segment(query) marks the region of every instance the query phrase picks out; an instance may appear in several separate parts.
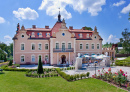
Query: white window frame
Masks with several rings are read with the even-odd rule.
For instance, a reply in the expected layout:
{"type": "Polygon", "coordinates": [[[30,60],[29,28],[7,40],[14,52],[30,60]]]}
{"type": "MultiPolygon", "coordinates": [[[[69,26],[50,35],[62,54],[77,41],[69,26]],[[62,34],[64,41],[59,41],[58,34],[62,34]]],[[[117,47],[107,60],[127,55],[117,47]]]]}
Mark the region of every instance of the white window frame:
{"type": "Polygon", "coordinates": [[[49,44],[47,43],[46,42],[45,45],[45,50],[48,50],[49,50],[49,44]],[[48,49],[46,49],[46,44],[47,44],[48,47],[48,49]]]}
{"type": "Polygon", "coordinates": [[[101,49],[100,48],[100,44],[98,43],[97,43],[97,49],[101,49]],[[99,48],[98,47],[99,44],[99,48]]]}
{"type": "Polygon", "coordinates": [[[72,47],[72,43],[70,42],[68,42],[68,49],[71,49],[72,47]],[[69,43],[70,45],[71,48],[69,48],[69,43]]]}
{"type": "Polygon", "coordinates": [[[38,50],[43,50],[42,49],[42,43],[39,43],[38,42],[38,50]],[[39,48],[40,48],[39,45],[40,44],[41,44],[41,49],[40,49],[39,48]]]}
{"type": "Polygon", "coordinates": [[[93,42],[91,45],[91,49],[95,50],[93,49],[95,49],[95,46],[93,42]],[[92,44],[94,47],[94,48],[92,48],[92,44]]]}
{"type": "Polygon", "coordinates": [[[35,55],[31,55],[31,62],[35,62],[36,60],[36,59],[35,55]],[[32,57],[34,56],[35,57],[35,61],[32,61],[32,57]]]}
{"type": "Polygon", "coordinates": [[[25,43],[21,43],[20,46],[20,50],[23,51],[25,50],[25,43]],[[21,48],[21,45],[24,44],[24,50],[21,50],[22,46],[21,48]]]}
{"type": "Polygon", "coordinates": [[[33,52],[34,50],[35,51],[36,47],[35,43],[34,43],[31,43],[31,49],[33,52]],[[35,49],[33,50],[32,48],[32,45],[34,44],[35,48],[34,46],[35,49]]]}
{"type": "Polygon", "coordinates": [[[56,49],[59,49],[59,42],[57,42],[55,43],[55,47],[56,49]],[[58,48],[56,48],[57,46],[56,44],[58,44],[58,48]]]}
{"type": "Polygon", "coordinates": [[[82,50],[83,49],[83,45],[81,42],[79,45],[79,49],[82,50]],[[82,48],[80,48],[80,45],[82,44],[82,48]]]}
{"type": "Polygon", "coordinates": [[[25,61],[25,55],[21,55],[20,58],[20,62],[22,63],[26,62],[25,61]],[[21,57],[24,56],[24,61],[22,62],[21,61],[21,57]]]}
{"type": "Polygon", "coordinates": [[[87,42],[86,45],[87,47],[87,43],[88,44],[88,48],[85,49],[89,49],[89,44],[87,42]]]}

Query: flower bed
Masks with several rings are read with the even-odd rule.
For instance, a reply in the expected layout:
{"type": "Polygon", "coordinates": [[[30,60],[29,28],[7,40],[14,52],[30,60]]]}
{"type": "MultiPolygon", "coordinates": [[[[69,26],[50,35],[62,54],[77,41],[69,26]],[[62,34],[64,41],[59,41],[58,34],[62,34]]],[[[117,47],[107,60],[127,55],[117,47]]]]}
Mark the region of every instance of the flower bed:
{"type": "Polygon", "coordinates": [[[90,73],[88,72],[85,74],[81,74],[69,75],[63,72],[64,71],[61,71],[65,69],[56,68],[56,70],[59,74],[60,76],[68,81],[75,81],[81,79],[89,78],[90,73]]]}
{"type": "Polygon", "coordinates": [[[57,69],[52,68],[52,69],[47,68],[49,69],[43,69],[43,73],[41,74],[37,74],[37,71],[35,70],[28,70],[25,75],[28,77],[41,78],[47,77],[51,77],[58,76],[58,74],[56,70],[57,69]]]}
{"type": "Polygon", "coordinates": [[[98,75],[92,75],[93,79],[94,78],[100,79],[104,81],[108,81],[109,83],[113,83],[112,84],[122,88],[130,90],[130,83],[127,79],[127,72],[125,72],[121,69],[114,73],[111,72],[111,68],[108,69],[108,71],[105,71],[103,67],[102,71],[98,70],[98,75]]]}

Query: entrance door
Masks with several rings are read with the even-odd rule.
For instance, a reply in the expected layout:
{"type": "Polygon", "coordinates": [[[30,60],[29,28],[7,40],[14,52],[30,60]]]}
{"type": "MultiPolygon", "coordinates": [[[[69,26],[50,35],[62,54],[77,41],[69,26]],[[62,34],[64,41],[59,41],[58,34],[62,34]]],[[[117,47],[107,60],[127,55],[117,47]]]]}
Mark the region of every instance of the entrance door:
{"type": "Polygon", "coordinates": [[[66,56],[64,55],[61,56],[62,64],[66,64],[66,56]]]}

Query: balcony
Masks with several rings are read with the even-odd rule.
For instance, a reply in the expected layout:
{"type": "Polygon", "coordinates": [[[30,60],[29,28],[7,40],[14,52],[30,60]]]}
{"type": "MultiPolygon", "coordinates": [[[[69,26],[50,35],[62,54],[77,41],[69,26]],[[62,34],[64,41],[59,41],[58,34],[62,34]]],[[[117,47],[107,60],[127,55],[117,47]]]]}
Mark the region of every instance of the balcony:
{"type": "Polygon", "coordinates": [[[53,48],[53,52],[73,52],[75,50],[72,48],[53,48]]]}

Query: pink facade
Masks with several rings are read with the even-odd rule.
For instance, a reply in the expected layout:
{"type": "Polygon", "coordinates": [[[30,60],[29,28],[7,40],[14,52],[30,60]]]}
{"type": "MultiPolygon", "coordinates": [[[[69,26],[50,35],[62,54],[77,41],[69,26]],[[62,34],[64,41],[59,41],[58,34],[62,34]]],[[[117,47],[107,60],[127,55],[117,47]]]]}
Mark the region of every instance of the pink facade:
{"type": "Polygon", "coordinates": [[[18,64],[38,64],[39,55],[40,57],[41,55],[42,62],[45,63],[49,63],[50,65],[59,64],[64,64],[62,63],[70,64],[74,63],[77,55],[79,53],[92,55],[90,54],[102,54],[102,39],[99,35],[95,26],[94,31],[86,30],[84,28],[80,29],[73,29],[73,27],[71,27],[67,28],[66,25],[64,18],[63,21],[58,21],[60,20],[58,17],[58,20],[54,26],[52,27],[54,28],[50,28],[47,26],[44,28],[36,28],[36,26],[34,24],[32,28],[29,28],[25,29],[23,25],[20,30],[19,25],[19,24],[15,35],[13,39],[14,43],[14,62],[18,64]]]}

